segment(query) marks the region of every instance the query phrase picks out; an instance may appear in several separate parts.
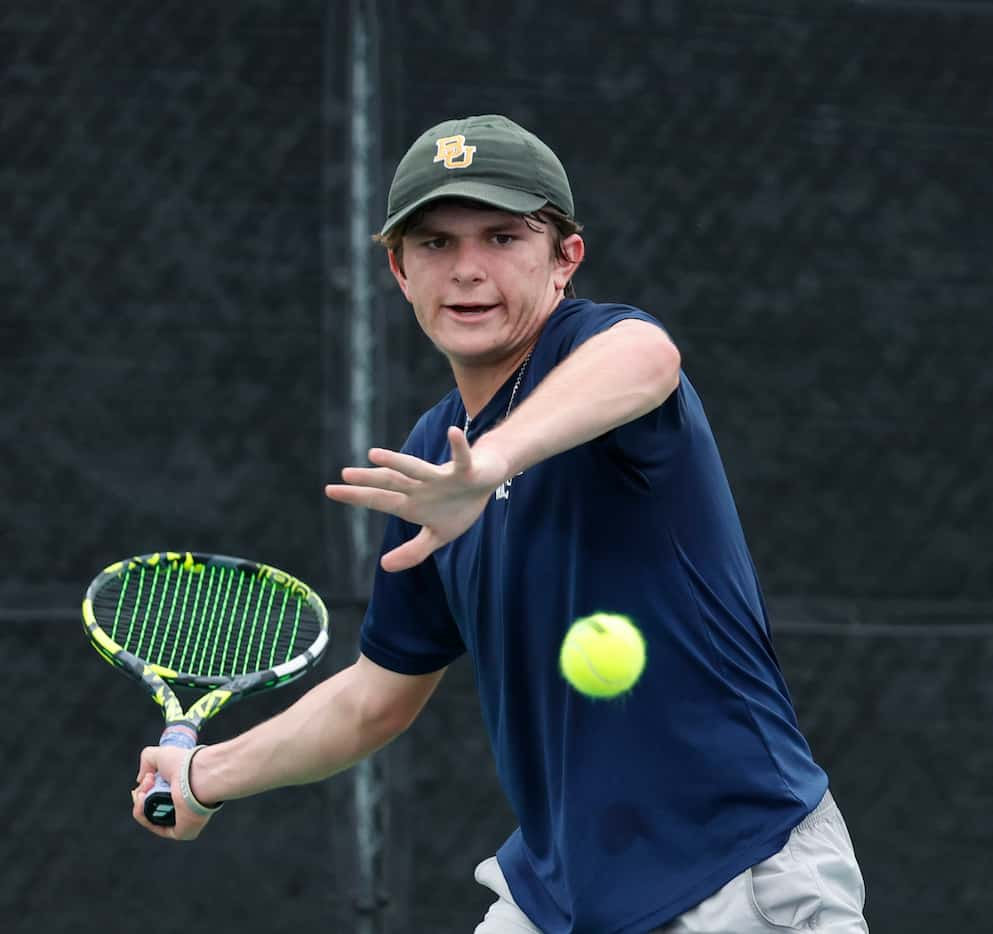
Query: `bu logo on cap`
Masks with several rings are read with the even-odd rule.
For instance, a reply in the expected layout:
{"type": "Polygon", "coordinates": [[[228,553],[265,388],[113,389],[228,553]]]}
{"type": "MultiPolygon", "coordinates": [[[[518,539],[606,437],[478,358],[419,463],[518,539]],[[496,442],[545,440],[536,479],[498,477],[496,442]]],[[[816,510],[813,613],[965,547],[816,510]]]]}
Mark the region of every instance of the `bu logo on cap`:
{"type": "Polygon", "coordinates": [[[436,142],[437,152],[433,162],[443,162],[446,169],[456,169],[468,167],[472,162],[477,146],[465,146],[465,136],[460,134],[452,136],[439,138],[436,142]]]}

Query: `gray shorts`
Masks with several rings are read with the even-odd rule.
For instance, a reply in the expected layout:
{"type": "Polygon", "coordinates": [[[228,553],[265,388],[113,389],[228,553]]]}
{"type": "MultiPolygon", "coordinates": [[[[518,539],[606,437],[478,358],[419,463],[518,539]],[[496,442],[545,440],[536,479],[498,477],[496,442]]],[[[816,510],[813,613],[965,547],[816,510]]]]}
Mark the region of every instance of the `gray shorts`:
{"type": "MultiPolygon", "coordinates": [[[[863,912],[865,889],[848,830],[837,806],[828,791],[818,806],[792,831],[786,845],[778,853],[738,875],[710,897],[650,934],[766,934],[770,932],[813,931],[835,934],[869,934],[863,912]]],[[[477,865],[474,878],[498,896],[476,929],[474,934],[543,934],[515,904],[495,856],[477,865]]]]}

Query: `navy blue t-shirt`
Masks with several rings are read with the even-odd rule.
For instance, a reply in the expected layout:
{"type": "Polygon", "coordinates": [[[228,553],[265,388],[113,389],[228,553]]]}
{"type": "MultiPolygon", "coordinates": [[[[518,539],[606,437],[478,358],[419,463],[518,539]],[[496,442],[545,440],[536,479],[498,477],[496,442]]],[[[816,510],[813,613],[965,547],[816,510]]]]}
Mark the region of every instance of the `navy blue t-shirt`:
{"type": "MultiPolygon", "coordinates": [[[[781,849],[791,829],[817,804],[828,786],[801,733],[771,642],[762,596],[725,473],[700,400],[684,373],[676,391],[654,412],[534,466],[492,496],[477,523],[418,567],[391,575],[379,570],[361,634],[361,652],[383,667],[410,675],[436,671],[466,652],[470,653],[499,777],[520,825],[498,852],[499,862],[518,905],[545,934],[642,934],[694,906],[742,871],[781,849]],[[591,700],[569,687],[557,669],[560,644],[571,622],[596,610],[628,615],[645,634],[646,670],[632,691],[616,700],[591,700]]],[[[515,407],[565,357],[586,340],[623,319],[657,320],[628,306],[564,300],[546,323],[518,391],[515,407]]],[[[450,460],[446,429],[464,424],[466,411],[456,390],[421,417],[403,450],[439,465],[450,460]]],[[[472,422],[470,442],[503,419],[515,379],[511,377],[472,422]]],[[[385,534],[384,551],[416,535],[417,527],[391,518],[385,534]]]]}

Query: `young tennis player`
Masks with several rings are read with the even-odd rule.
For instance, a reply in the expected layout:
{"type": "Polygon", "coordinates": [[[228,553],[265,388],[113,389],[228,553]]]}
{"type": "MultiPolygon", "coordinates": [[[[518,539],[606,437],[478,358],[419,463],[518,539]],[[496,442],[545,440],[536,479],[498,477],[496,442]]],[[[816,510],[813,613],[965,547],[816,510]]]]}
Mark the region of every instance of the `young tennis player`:
{"type": "Polygon", "coordinates": [[[155,833],[187,840],[201,832],[216,802],[335,774],[394,738],[414,720],[451,662],[466,652],[472,659],[498,773],[519,824],[496,855],[477,866],[476,877],[495,897],[476,934],[642,934],[653,931],[722,934],[814,929],[846,934],[865,932],[863,883],[845,823],[800,730],[774,651],[760,589],[711,429],[674,345],[655,318],[631,306],[572,298],[571,279],[585,256],[568,180],[556,155],[538,138],[502,116],[448,120],[415,140],[396,171],[382,234],[391,270],[426,335],[451,364],[456,387],[418,421],[401,452],[372,449],[369,467],[348,467],[326,493],[334,501],[383,511],[390,516],[356,663],[321,684],[280,715],[233,740],[188,752],[155,747],[142,752],[134,817],[155,833]],[[558,672],[559,647],[571,621],[597,611],[625,614],[644,635],[648,665],[633,690],[615,701],[592,700],[571,688],[558,672]],[[178,789],[175,828],[153,828],[140,806],[156,768],[178,789]]]}

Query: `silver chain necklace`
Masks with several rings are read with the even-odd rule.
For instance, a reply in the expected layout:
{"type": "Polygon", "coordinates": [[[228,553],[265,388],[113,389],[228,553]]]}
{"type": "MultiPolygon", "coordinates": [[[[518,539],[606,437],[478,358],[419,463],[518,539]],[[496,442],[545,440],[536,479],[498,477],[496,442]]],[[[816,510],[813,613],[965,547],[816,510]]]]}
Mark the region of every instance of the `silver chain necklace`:
{"type": "MultiPolygon", "coordinates": [[[[509,415],[514,402],[524,374],[533,353],[533,348],[527,354],[518,371],[504,418],[506,419],[509,415]]],[[[471,418],[467,411],[463,431],[467,435],[471,422],[471,418]]]]}

